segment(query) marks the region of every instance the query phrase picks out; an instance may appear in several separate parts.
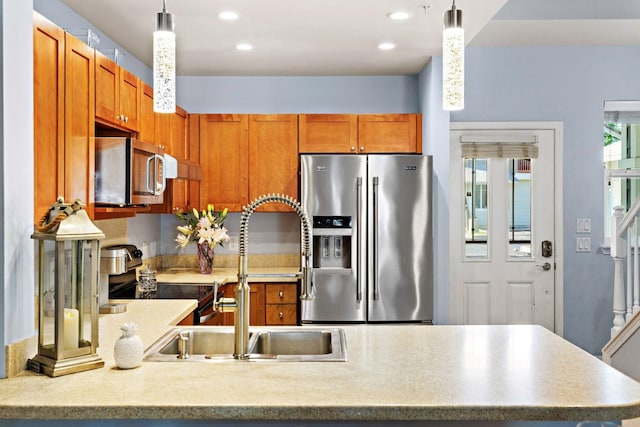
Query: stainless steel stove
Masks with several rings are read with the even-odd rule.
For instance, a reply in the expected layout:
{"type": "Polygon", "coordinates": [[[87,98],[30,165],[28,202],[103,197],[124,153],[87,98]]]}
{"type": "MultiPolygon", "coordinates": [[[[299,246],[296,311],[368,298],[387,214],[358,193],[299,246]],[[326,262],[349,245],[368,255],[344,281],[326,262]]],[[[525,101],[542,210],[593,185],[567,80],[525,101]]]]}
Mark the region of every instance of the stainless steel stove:
{"type": "Polygon", "coordinates": [[[214,315],[212,308],[214,289],[214,284],[158,283],[157,292],[140,292],[136,278],[136,269],[143,265],[142,257],[143,253],[134,245],[116,245],[103,248],[101,252],[101,271],[117,272],[108,275],[108,300],[152,298],[159,299],[194,299],[199,302],[194,313],[194,324],[204,323],[214,315]]]}

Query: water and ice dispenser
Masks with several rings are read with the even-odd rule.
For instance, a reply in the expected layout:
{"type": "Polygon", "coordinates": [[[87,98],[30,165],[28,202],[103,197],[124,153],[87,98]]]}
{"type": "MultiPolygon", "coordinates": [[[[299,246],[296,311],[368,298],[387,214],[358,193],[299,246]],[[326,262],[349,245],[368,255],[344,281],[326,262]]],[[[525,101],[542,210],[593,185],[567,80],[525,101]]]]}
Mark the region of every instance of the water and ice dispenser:
{"type": "Polygon", "coordinates": [[[313,216],[313,268],[327,268],[350,269],[351,265],[352,219],[350,216],[313,216]]]}

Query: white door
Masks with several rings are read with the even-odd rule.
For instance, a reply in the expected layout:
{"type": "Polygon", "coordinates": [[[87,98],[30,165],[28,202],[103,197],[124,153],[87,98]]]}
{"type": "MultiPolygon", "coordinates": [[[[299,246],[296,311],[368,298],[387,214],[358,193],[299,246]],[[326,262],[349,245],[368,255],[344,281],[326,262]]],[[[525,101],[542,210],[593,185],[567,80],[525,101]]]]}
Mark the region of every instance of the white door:
{"type": "Polygon", "coordinates": [[[556,254],[558,250],[555,233],[556,212],[555,157],[556,129],[539,129],[475,130],[452,130],[450,134],[450,284],[450,315],[452,323],[465,324],[540,324],[555,332],[555,304],[556,254]]]}

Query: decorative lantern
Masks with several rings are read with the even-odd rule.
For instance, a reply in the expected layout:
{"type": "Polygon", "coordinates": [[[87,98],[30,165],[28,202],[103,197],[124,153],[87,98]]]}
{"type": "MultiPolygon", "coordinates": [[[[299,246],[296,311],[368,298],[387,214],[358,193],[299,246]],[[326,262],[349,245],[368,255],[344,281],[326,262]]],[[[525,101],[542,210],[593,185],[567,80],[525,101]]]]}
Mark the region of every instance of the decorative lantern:
{"type": "Polygon", "coordinates": [[[37,241],[36,256],[39,297],[38,304],[39,311],[38,354],[28,362],[29,369],[55,377],[72,373],[103,367],[105,363],[96,352],[98,345],[98,293],[97,288],[99,273],[99,240],[105,237],[102,231],[93,224],[79,200],[67,205],[60,197],[36,226],[36,231],[31,237],[37,241]]]}

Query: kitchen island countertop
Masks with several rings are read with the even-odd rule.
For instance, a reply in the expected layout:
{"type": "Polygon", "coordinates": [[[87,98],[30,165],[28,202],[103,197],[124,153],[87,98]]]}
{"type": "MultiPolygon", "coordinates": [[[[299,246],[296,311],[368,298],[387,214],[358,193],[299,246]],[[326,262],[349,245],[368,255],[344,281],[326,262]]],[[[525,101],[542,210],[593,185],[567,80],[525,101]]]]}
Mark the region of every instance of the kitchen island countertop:
{"type": "Polygon", "coordinates": [[[276,362],[230,361],[215,363],[181,362],[143,362],[142,366],[131,370],[118,370],[113,363],[113,344],[120,334],[119,327],[124,322],[136,321],[146,347],[196,306],[194,300],[136,300],[129,302],[126,313],[100,315],[100,353],[105,362],[104,368],[53,378],[29,372],[0,381],[0,419],[185,419],[203,419],[237,421],[277,420],[283,424],[296,420],[316,420],[333,423],[364,420],[382,422],[390,420],[424,421],[455,420],[548,420],[623,419],[640,417],[640,384],[540,326],[439,326],[417,325],[345,325],[349,358],[348,362],[276,362]]]}

